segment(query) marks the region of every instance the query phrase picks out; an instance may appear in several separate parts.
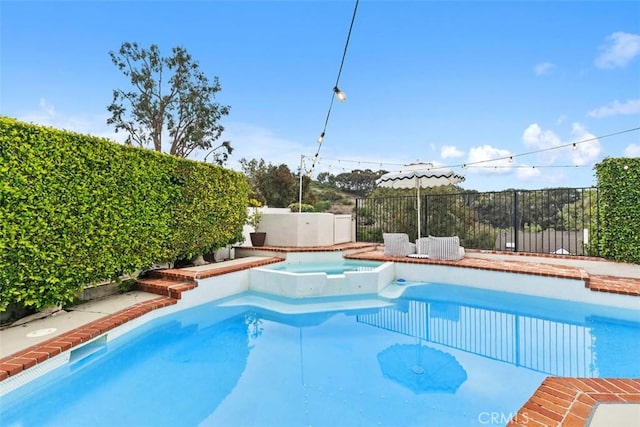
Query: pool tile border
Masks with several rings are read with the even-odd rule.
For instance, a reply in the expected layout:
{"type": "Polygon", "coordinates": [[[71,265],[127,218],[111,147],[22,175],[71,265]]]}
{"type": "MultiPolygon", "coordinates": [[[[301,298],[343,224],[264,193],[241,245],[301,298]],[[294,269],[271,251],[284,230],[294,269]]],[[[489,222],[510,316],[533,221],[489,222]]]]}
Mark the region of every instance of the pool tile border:
{"type": "Polygon", "coordinates": [[[585,270],[575,267],[523,262],[489,260],[478,258],[466,257],[457,261],[437,260],[425,258],[419,258],[388,256],[381,251],[374,251],[372,252],[364,252],[351,255],[346,255],[345,258],[360,259],[366,259],[384,261],[407,263],[442,265],[494,271],[517,273],[518,274],[526,274],[550,277],[589,281],[589,275],[585,270]]]}
{"type": "Polygon", "coordinates": [[[200,272],[177,269],[169,269],[157,270],[150,272],[149,277],[137,280],[137,286],[138,290],[160,295],[160,297],[133,305],[125,309],[96,320],[40,343],[0,359],[0,381],[17,374],[65,351],[96,338],[114,328],[154,310],[176,304],[181,298],[181,294],[197,287],[196,278],[200,279],[224,274],[283,261],[282,258],[272,257],[241,264],[218,267],[200,272]]]}
{"type": "Polygon", "coordinates": [[[583,269],[576,267],[539,263],[532,263],[525,260],[504,261],[490,260],[480,258],[466,257],[457,261],[436,260],[424,258],[398,257],[386,256],[381,250],[369,252],[363,252],[345,256],[345,258],[410,263],[443,265],[476,269],[524,274],[567,279],[580,280],[584,282],[585,287],[593,291],[619,294],[640,297],[640,279],[601,275],[590,275],[583,269]]]}
{"type": "Polygon", "coordinates": [[[594,378],[581,378],[547,377],[536,391],[506,426],[511,427],[540,426],[585,426],[597,405],[601,403],[640,403],[640,379],[594,378]]]}
{"type": "Polygon", "coordinates": [[[137,303],[132,306],[56,336],[41,343],[32,346],[6,357],[0,359],[0,381],[17,374],[74,347],[98,337],[108,331],[154,310],[176,304],[176,299],[165,297],[159,297],[154,299],[137,303]]]}
{"type": "MultiPolygon", "coordinates": [[[[103,334],[116,327],[156,309],[176,304],[182,293],[197,287],[197,280],[282,261],[280,257],[271,257],[248,263],[228,266],[202,271],[188,271],[177,269],[157,270],[150,277],[139,280],[139,289],[163,295],[158,298],[140,303],[28,348],[0,360],[0,382],[63,352],[103,334]]],[[[508,427],[541,426],[585,426],[597,404],[609,402],[627,402],[640,403],[640,379],[612,378],[581,378],[547,377],[509,423],[508,427]]],[[[640,279],[622,278],[611,276],[591,276],[579,268],[522,262],[498,261],[467,257],[459,261],[445,261],[385,256],[381,250],[344,255],[348,258],[398,262],[448,265],[452,266],[581,280],[593,291],[610,292],[640,297],[640,279]]],[[[310,248],[306,251],[334,251],[354,249],[353,245],[341,245],[340,247],[310,248]]],[[[273,252],[293,252],[284,248],[273,252]]],[[[357,249],[366,249],[367,245],[360,245],[357,249]]],[[[302,251],[296,247],[295,252],[302,251]]]]}
{"type": "Polygon", "coordinates": [[[640,296],[640,281],[639,279],[600,275],[595,275],[590,277],[587,283],[587,287],[594,291],[620,294],[632,296],[640,296]]]}

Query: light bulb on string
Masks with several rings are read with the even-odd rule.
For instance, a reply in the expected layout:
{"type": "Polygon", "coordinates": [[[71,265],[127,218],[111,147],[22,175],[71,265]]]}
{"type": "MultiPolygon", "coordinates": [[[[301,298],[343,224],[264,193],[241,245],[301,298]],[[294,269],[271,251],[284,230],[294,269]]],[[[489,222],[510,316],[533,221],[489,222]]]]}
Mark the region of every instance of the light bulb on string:
{"type": "Polygon", "coordinates": [[[335,95],[339,102],[345,102],[347,98],[345,93],[336,86],[333,88],[335,95]]]}

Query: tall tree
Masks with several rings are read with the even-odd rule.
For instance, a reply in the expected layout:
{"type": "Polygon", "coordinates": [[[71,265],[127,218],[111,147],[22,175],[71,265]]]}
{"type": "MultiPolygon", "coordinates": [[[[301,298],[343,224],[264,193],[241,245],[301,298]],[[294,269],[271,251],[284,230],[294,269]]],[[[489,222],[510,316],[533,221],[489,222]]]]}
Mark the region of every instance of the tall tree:
{"type": "Polygon", "coordinates": [[[250,197],[258,200],[263,204],[269,204],[261,190],[262,182],[266,180],[267,166],[263,159],[258,160],[254,159],[248,160],[243,158],[239,161],[241,168],[249,183],[252,193],[250,197]]]}
{"type": "Polygon", "coordinates": [[[141,146],[152,145],[156,151],[163,151],[163,136],[168,135],[170,154],[185,158],[195,150],[208,150],[207,156],[213,154],[213,162],[220,164],[224,164],[233,150],[229,141],[217,142],[224,130],[223,126],[218,123],[222,116],[228,115],[230,107],[218,104],[214,100],[216,95],[221,89],[217,76],[214,76],[213,85],[200,69],[199,65],[183,47],[173,47],[171,57],[161,57],[158,45],[151,45],[149,49],[140,48],[137,43],[124,42],[118,52],[108,52],[113,62],[129,79],[134,89],[127,91],[118,88],[113,91],[113,102],[107,107],[112,116],[106,122],[111,125],[115,125],[116,132],[122,130],[128,133],[126,143],[130,145],[135,144],[141,146]]]}
{"type": "Polygon", "coordinates": [[[286,207],[290,204],[296,202],[298,198],[299,183],[286,164],[281,164],[277,166],[270,163],[267,165],[263,159],[257,160],[256,159],[248,160],[242,157],[240,164],[244,174],[246,175],[253,192],[255,198],[272,207],[286,207]]]}
{"type": "Polygon", "coordinates": [[[340,173],[333,178],[333,183],[339,188],[344,191],[347,191],[361,197],[365,197],[373,191],[376,187],[376,180],[382,176],[387,171],[380,170],[376,172],[369,169],[362,170],[356,169],[349,172],[340,173]]]}

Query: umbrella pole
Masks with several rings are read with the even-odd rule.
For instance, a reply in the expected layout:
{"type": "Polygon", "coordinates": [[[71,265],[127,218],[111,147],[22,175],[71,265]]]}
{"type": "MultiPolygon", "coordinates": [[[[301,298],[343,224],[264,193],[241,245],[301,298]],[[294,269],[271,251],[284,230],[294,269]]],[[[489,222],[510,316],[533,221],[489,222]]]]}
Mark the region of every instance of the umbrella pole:
{"type": "Polygon", "coordinates": [[[421,235],[421,211],[420,192],[419,180],[416,176],[416,184],[417,204],[417,216],[418,214],[417,221],[418,230],[417,235],[418,239],[420,239],[421,235]]]}

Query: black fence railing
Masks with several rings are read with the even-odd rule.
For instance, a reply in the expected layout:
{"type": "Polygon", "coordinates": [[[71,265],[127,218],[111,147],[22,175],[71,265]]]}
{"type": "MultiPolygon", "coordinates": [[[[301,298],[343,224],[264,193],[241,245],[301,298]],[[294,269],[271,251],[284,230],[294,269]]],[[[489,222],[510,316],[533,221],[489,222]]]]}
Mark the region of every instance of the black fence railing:
{"type": "Polygon", "coordinates": [[[414,337],[427,343],[435,343],[528,369],[557,376],[586,377],[598,376],[598,366],[597,349],[602,351],[600,355],[604,358],[605,348],[600,349],[595,346],[596,332],[590,319],[584,323],[562,319],[553,319],[483,307],[478,307],[450,302],[421,301],[409,300],[405,310],[399,310],[394,307],[356,316],[357,321],[383,329],[414,337]]]}
{"type": "Polygon", "coordinates": [[[491,250],[553,254],[598,256],[599,214],[600,207],[597,188],[561,188],[537,190],[509,190],[500,192],[441,194],[425,194],[420,196],[420,204],[415,196],[356,199],[356,240],[364,242],[382,242],[382,234],[386,232],[398,232],[407,233],[413,242],[419,236],[459,236],[464,248],[491,250]]]}

